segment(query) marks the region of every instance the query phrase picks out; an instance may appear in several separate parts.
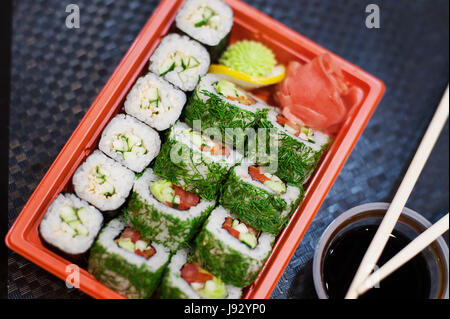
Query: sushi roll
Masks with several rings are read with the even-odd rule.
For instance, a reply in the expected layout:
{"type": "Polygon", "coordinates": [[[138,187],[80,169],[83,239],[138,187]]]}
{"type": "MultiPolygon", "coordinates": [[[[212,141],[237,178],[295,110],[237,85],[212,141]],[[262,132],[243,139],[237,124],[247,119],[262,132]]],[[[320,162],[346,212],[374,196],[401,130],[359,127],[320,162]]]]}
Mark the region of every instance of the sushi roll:
{"type": "Polygon", "coordinates": [[[186,102],[186,96],[184,92],[176,88],[165,80],[154,74],[149,73],[144,76],[139,78],[127,96],[124,104],[125,112],[131,115],[155,129],[159,131],[166,130],[177,121],[186,102]]]}
{"type": "Polygon", "coordinates": [[[181,36],[177,34],[170,34],[163,38],[160,44],[153,54],[150,59],[150,71],[158,75],[179,88],[183,91],[190,91],[194,90],[199,81],[199,77],[207,73],[210,65],[210,57],[208,51],[200,44],[196,41],[190,39],[186,36],[181,36]]]}
{"type": "Polygon", "coordinates": [[[154,173],[181,187],[188,192],[196,194],[208,201],[215,200],[230,168],[242,159],[243,156],[224,145],[192,129],[184,123],[178,122],[169,132],[167,140],[163,145],[160,153],[157,157],[153,169],[154,173]]]}
{"type": "Polygon", "coordinates": [[[132,117],[122,114],[120,114],[113,118],[104,130],[99,145],[99,149],[107,155],[136,173],[142,172],[159,153],[161,144],[159,134],[153,129],[132,117]]]}
{"type": "Polygon", "coordinates": [[[162,299],[240,299],[242,292],[240,288],[225,284],[222,280],[204,269],[190,257],[188,249],[180,249],[171,259],[171,261],[164,275],[160,286],[158,290],[158,296],[162,299]]]}
{"type": "Polygon", "coordinates": [[[203,226],[201,231],[195,240],[194,253],[197,259],[202,266],[213,274],[220,277],[226,283],[238,287],[244,287],[253,283],[268,256],[270,255],[275,237],[268,233],[258,231],[250,226],[229,214],[224,208],[219,206],[211,214],[203,226]]]}
{"type": "Polygon", "coordinates": [[[78,167],[73,177],[74,190],[78,197],[82,198],[102,211],[112,211],[118,209],[126,200],[132,188],[135,177],[134,173],[125,167],[109,158],[100,151],[96,150],[88,157],[82,165],[78,167]]]}
{"type": "Polygon", "coordinates": [[[255,229],[277,235],[285,225],[291,215],[298,205],[302,198],[304,193],[302,188],[290,185],[284,182],[276,175],[265,172],[265,167],[252,165],[251,163],[243,163],[242,165],[233,167],[223,188],[223,192],[219,201],[222,206],[227,209],[234,215],[244,222],[255,229]]]}
{"type": "Polygon", "coordinates": [[[215,205],[215,201],[208,201],[201,199],[198,195],[187,192],[180,187],[164,179],[153,174],[152,170],[149,167],[142,176],[137,179],[134,185],[133,192],[127,210],[127,221],[145,238],[161,244],[173,251],[180,248],[193,238],[215,205]]]}
{"type": "Polygon", "coordinates": [[[248,135],[253,136],[255,131],[253,130],[262,119],[266,119],[267,113],[270,108],[250,94],[241,89],[231,82],[224,80],[220,80],[213,74],[206,74],[201,80],[193,95],[190,99],[184,113],[186,122],[189,126],[194,126],[194,121],[201,120],[201,129],[212,128],[219,128],[224,140],[226,144],[234,146],[242,152],[248,135]]]}
{"type": "Polygon", "coordinates": [[[85,201],[72,194],[59,194],[49,207],[40,224],[39,231],[41,236],[46,243],[60,250],[65,254],[75,256],[83,254],[91,247],[103,223],[103,215],[94,207],[90,205],[85,201]]]}
{"type": "MultiPolygon", "coordinates": [[[[269,155],[268,158],[260,157],[260,165],[271,165],[274,169],[276,166],[276,175],[286,182],[301,185],[305,184],[311,176],[317,165],[322,155],[329,145],[331,140],[329,136],[319,131],[315,131],[311,129],[289,121],[281,114],[272,110],[268,112],[267,120],[263,119],[260,123],[261,128],[266,130],[265,138],[267,138],[266,147],[271,148],[275,145],[277,148],[277,153],[276,163],[270,163],[274,159],[269,155]]],[[[270,150],[267,150],[267,154],[270,154],[270,150]]]]}
{"type": "Polygon", "coordinates": [[[127,226],[122,217],[110,221],[107,225],[101,232],[97,240],[91,249],[88,266],[88,270],[100,282],[115,291],[129,298],[149,298],[159,283],[170,257],[169,251],[161,245],[150,242],[141,238],[139,232],[127,226]]]}
{"type": "Polygon", "coordinates": [[[216,60],[222,53],[228,44],[230,32],[233,25],[233,12],[231,8],[221,0],[187,0],[176,16],[176,25],[178,29],[204,45],[210,52],[212,61],[216,60]]]}

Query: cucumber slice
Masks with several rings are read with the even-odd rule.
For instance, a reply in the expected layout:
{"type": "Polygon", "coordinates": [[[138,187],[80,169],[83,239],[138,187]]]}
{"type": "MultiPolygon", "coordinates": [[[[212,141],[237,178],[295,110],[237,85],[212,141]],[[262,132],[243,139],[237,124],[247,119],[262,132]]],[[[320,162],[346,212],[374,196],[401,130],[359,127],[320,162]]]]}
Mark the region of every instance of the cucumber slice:
{"type": "Polygon", "coordinates": [[[87,236],[89,233],[86,227],[78,220],[74,221],[72,221],[68,223],[67,224],[76,232],[76,236],[77,235],[87,236]]]}
{"type": "Polygon", "coordinates": [[[142,144],[142,139],[135,135],[130,135],[128,138],[128,150],[130,150],[134,147],[137,146],[141,146],[142,144]]]}
{"type": "Polygon", "coordinates": [[[253,233],[249,232],[245,233],[240,233],[239,237],[239,241],[240,240],[248,246],[253,249],[254,248],[257,246],[257,241],[256,237],[253,233]]]}
{"type": "Polygon", "coordinates": [[[67,223],[78,219],[75,209],[69,206],[65,206],[61,209],[60,214],[60,216],[63,221],[67,223]]]}
{"type": "Polygon", "coordinates": [[[231,227],[234,228],[239,225],[239,221],[236,219],[234,219],[232,223],[231,227]]]}
{"type": "Polygon", "coordinates": [[[121,238],[117,240],[117,244],[120,245],[118,246],[124,249],[134,253],[136,249],[136,247],[134,243],[132,242],[130,238],[121,238]]]}
{"type": "Polygon", "coordinates": [[[77,234],[75,230],[69,226],[66,222],[62,222],[64,223],[61,223],[61,230],[64,232],[70,234],[68,235],[76,236],[76,234],[77,234]]]}
{"type": "Polygon", "coordinates": [[[87,210],[83,207],[79,209],[78,209],[76,213],[78,217],[82,224],[87,224],[89,221],[89,214],[87,210]]]}
{"type": "Polygon", "coordinates": [[[145,148],[141,146],[133,146],[132,150],[130,150],[138,156],[141,156],[146,154],[147,152],[146,148],[145,148]]]}
{"type": "Polygon", "coordinates": [[[102,187],[102,191],[103,195],[107,197],[111,196],[115,194],[115,188],[110,182],[106,181],[101,185],[102,187]]]}

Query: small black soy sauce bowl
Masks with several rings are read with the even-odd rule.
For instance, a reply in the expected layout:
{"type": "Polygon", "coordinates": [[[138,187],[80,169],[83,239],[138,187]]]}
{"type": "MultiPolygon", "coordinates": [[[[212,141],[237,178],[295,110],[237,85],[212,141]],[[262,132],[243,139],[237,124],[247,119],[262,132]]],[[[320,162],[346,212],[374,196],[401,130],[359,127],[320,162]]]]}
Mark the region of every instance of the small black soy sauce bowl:
{"type": "MultiPolygon", "coordinates": [[[[343,213],[331,223],[322,235],[316,248],[313,263],[313,277],[315,289],[319,299],[342,299],[345,295],[364,254],[368,247],[381,221],[389,207],[389,203],[370,203],[355,207],[343,213]]],[[[382,281],[378,285],[359,297],[363,299],[448,299],[449,277],[449,250],[445,241],[441,236],[414,258],[382,281]]],[[[417,236],[432,225],[431,223],[419,214],[405,207],[400,217],[377,265],[381,266],[417,236]]]]}

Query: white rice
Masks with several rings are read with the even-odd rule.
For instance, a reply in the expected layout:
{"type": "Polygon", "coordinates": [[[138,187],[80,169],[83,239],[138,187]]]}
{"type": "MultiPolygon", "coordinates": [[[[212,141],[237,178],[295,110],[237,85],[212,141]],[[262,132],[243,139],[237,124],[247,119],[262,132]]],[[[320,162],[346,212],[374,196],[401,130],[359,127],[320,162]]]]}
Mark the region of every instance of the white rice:
{"type": "Polygon", "coordinates": [[[84,253],[90,248],[102,225],[103,221],[103,215],[94,207],[90,205],[85,201],[72,194],[59,194],[56,199],[52,202],[40,224],[39,229],[41,235],[45,241],[52,245],[69,254],[75,255],[84,253]],[[71,233],[64,231],[63,221],[60,216],[61,209],[66,206],[68,206],[77,210],[84,207],[88,217],[86,220],[82,220],[83,225],[87,228],[88,232],[87,236],[78,235],[74,237],[71,233]]]}
{"type": "Polygon", "coordinates": [[[182,66],[176,66],[175,69],[163,75],[164,79],[178,87],[184,91],[193,91],[198,83],[199,77],[207,73],[210,65],[210,57],[208,52],[202,45],[186,36],[181,36],[177,34],[170,34],[163,38],[158,47],[150,58],[150,71],[159,75],[166,71],[167,66],[166,62],[170,55],[177,52],[190,57],[193,57],[198,60],[200,64],[197,67],[183,71],[182,66]]]}
{"type": "Polygon", "coordinates": [[[290,213],[292,203],[296,201],[300,195],[301,192],[299,188],[286,184],[286,192],[282,194],[276,192],[262,183],[258,181],[253,180],[248,171],[249,166],[254,166],[254,164],[247,160],[244,160],[241,165],[233,167],[234,174],[242,181],[255,187],[262,189],[267,192],[276,195],[278,195],[287,202],[287,209],[281,213],[283,217],[290,213]]]}
{"type": "Polygon", "coordinates": [[[128,168],[138,173],[145,169],[158,154],[161,146],[161,141],[158,133],[153,129],[132,117],[122,114],[120,114],[113,118],[104,130],[99,145],[99,149],[107,155],[128,168]],[[134,160],[125,159],[123,154],[114,149],[113,143],[119,134],[126,135],[132,135],[137,137],[142,140],[142,147],[146,148],[147,154],[139,155],[134,160]]]}
{"type": "Polygon", "coordinates": [[[271,110],[274,108],[269,106],[260,99],[248,92],[244,92],[249,96],[257,101],[254,105],[246,105],[234,100],[229,99],[222,95],[218,93],[216,89],[214,88],[213,84],[221,80],[215,74],[209,73],[202,77],[200,82],[196,89],[196,91],[200,99],[205,102],[207,101],[208,97],[201,93],[200,92],[204,90],[210,92],[219,96],[220,98],[228,103],[233,105],[241,109],[254,113],[264,109],[271,110]]]}
{"type": "Polygon", "coordinates": [[[99,235],[98,242],[103,248],[105,248],[108,254],[116,254],[121,256],[131,264],[140,267],[145,264],[145,267],[154,272],[156,271],[168,261],[170,253],[164,246],[152,242],[151,245],[157,251],[154,255],[148,259],[138,255],[121,247],[114,241],[127,226],[121,217],[109,222],[99,235]]]}
{"type": "Polygon", "coordinates": [[[129,194],[133,184],[135,176],[133,172],[129,170],[125,167],[111,159],[98,150],[96,150],[87,158],[83,164],[79,166],[74,175],[72,180],[76,194],[81,198],[87,201],[102,211],[110,211],[119,208],[125,201],[129,194]],[[112,184],[115,189],[115,193],[111,196],[106,196],[102,193],[98,191],[98,185],[92,182],[95,175],[96,167],[100,167],[102,172],[106,175],[108,182],[112,184]]]}
{"type": "MultiPolygon", "coordinates": [[[[168,273],[165,275],[169,277],[170,286],[177,288],[184,292],[190,299],[199,299],[201,298],[196,292],[181,276],[181,270],[183,266],[187,261],[188,249],[181,249],[173,256],[170,263],[168,267],[168,273]]],[[[242,291],[241,289],[230,285],[226,285],[227,290],[228,294],[226,299],[238,299],[241,297],[242,291]]]]}
{"type": "Polygon", "coordinates": [[[127,96],[124,104],[125,112],[135,117],[150,126],[159,131],[162,131],[167,129],[178,120],[179,117],[186,102],[186,94],[163,79],[152,73],[148,73],[147,75],[139,78],[127,96]],[[142,107],[142,103],[148,102],[148,98],[149,90],[153,89],[158,89],[160,100],[158,107],[142,107]]]}
{"type": "Polygon", "coordinates": [[[189,36],[202,43],[209,46],[215,46],[219,44],[221,40],[225,38],[231,30],[233,23],[233,12],[231,8],[221,0],[187,0],[179,11],[176,17],[176,24],[179,29],[189,35],[189,36]],[[200,7],[204,7],[206,6],[213,10],[215,14],[210,21],[213,25],[207,25],[196,27],[195,24],[199,22],[198,15],[194,12],[200,7]]]}
{"type": "Polygon", "coordinates": [[[181,211],[177,209],[170,207],[156,199],[153,195],[150,190],[150,185],[154,182],[163,179],[155,175],[154,176],[152,169],[148,168],[145,172],[140,178],[135,181],[133,190],[139,194],[141,198],[145,200],[149,204],[156,208],[157,210],[173,217],[184,221],[191,220],[200,216],[203,211],[210,207],[215,205],[215,201],[207,201],[201,198],[199,202],[196,206],[191,207],[190,209],[181,211]]]}
{"type": "Polygon", "coordinates": [[[268,119],[274,126],[276,128],[280,130],[289,136],[302,143],[310,147],[315,151],[320,151],[322,147],[322,146],[326,145],[329,141],[329,136],[322,132],[318,131],[314,131],[313,134],[312,138],[315,142],[316,143],[312,143],[308,141],[294,135],[288,131],[281,125],[277,122],[276,118],[279,113],[273,110],[268,112],[268,119]]]}
{"type": "Polygon", "coordinates": [[[261,232],[258,239],[258,243],[256,247],[252,249],[244,243],[230,234],[226,229],[222,228],[222,226],[225,221],[226,217],[232,217],[227,210],[220,206],[218,206],[212,211],[210,216],[208,219],[206,229],[214,235],[216,240],[220,240],[224,246],[240,252],[242,255],[247,256],[253,260],[257,260],[258,262],[251,263],[251,267],[247,270],[251,272],[259,271],[266,259],[268,255],[271,251],[275,236],[265,232],[261,232]]]}

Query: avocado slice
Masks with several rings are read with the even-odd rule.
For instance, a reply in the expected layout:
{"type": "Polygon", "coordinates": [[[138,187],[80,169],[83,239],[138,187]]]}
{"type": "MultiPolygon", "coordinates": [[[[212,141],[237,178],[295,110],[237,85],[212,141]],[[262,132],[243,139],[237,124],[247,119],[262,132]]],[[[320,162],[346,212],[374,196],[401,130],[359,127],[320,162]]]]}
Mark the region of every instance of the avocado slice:
{"type": "Polygon", "coordinates": [[[265,182],[264,183],[264,184],[275,192],[280,193],[285,193],[286,191],[286,185],[280,180],[269,180],[265,182]]]}
{"type": "Polygon", "coordinates": [[[216,277],[214,277],[214,279],[206,281],[204,287],[205,288],[200,289],[197,291],[200,296],[204,298],[213,299],[222,299],[226,297],[227,295],[227,290],[225,285],[222,280],[216,277]]]}
{"type": "Polygon", "coordinates": [[[169,202],[172,203],[174,199],[175,193],[175,192],[170,181],[163,179],[161,179],[156,181],[150,186],[150,190],[154,197],[159,201],[163,203],[169,202]]]}
{"type": "Polygon", "coordinates": [[[135,245],[131,240],[130,238],[120,238],[117,240],[117,244],[122,248],[129,251],[134,253],[136,249],[135,250],[135,245]]]}

